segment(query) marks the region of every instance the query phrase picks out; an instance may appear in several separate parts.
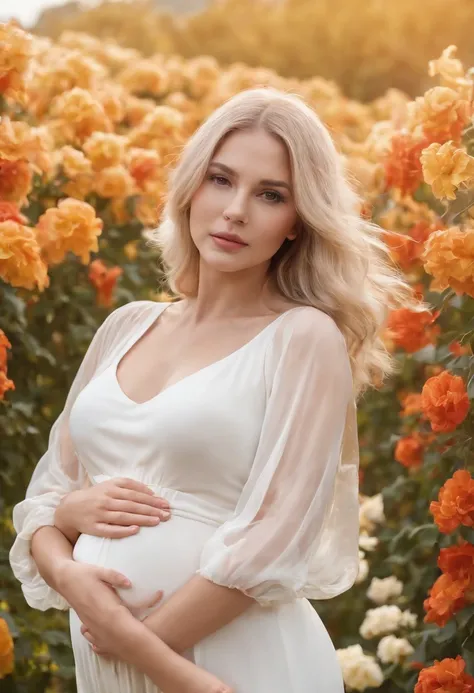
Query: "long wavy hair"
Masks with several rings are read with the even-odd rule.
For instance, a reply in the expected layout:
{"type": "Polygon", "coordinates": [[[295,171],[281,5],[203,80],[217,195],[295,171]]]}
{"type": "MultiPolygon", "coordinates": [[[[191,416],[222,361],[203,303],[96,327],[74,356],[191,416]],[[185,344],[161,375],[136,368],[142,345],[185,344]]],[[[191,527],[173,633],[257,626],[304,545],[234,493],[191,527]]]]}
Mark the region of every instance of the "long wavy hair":
{"type": "Polygon", "coordinates": [[[279,292],[289,300],[298,304],[313,306],[331,316],[345,337],[352,368],[355,391],[360,395],[368,386],[380,386],[385,376],[397,371],[395,360],[387,350],[380,336],[390,310],[402,306],[420,311],[424,305],[416,301],[412,290],[390,258],[388,248],[381,238],[382,229],[361,217],[359,212],[362,200],[345,174],[342,160],[327,129],[313,110],[298,95],[264,87],[241,91],[215,110],[186,143],[176,166],[170,175],[168,193],[161,223],[151,236],[151,243],[160,249],[168,285],[174,293],[183,298],[196,296],[199,282],[199,253],[191,237],[189,221],[192,198],[202,183],[213,155],[225,137],[232,132],[260,128],[284,143],[289,155],[299,232],[294,242],[286,240],[271,261],[269,270],[279,292]]]}

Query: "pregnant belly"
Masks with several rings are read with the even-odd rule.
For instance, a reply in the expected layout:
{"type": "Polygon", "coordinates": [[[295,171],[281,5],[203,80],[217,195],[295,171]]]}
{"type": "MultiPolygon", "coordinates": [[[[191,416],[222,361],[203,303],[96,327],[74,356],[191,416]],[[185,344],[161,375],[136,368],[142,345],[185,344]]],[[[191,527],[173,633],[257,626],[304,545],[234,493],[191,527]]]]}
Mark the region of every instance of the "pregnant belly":
{"type": "Polygon", "coordinates": [[[101,538],[84,534],[80,535],[73,552],[73,557],[76,561],[114,569],[125,575],[132,583],[131,588],[116,589],[119,595],[127,605],[134,606],[151,598],[159,590],[163,590],[163,602],[193,576],[199,565],[201,550],[207,540],[215,531],[216,527],[207,523],[173,514],[170,519],[153,527],[141,527],[138,533],[132,536],[118,539],[101,538]]]}

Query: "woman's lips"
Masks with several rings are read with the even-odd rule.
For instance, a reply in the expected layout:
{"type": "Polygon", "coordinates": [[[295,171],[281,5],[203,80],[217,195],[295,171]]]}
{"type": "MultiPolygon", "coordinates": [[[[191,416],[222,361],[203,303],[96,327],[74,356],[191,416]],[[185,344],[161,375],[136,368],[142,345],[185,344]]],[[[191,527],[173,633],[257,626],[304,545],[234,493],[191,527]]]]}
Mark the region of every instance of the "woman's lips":
{"type": "Polygon", "coordinates": [[[218,247],[228,250],[237,250],[247,246],[247,244],[223,238],[216,235],[211,234],[211,236],[218,247]]]}

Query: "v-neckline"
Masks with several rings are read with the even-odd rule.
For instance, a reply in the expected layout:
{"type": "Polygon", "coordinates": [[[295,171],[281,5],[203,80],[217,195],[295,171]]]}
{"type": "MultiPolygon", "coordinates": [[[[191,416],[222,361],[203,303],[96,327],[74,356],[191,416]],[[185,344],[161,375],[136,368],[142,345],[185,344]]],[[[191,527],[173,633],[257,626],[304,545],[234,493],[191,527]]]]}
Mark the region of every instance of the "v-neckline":
{"type": "Polygon", "coordinates": [[[115,384],[122,397],[130,404],[136,407],[142,407],[150,404],[156,401],[175,388],[193,378],[235,357],[252,345],[256,340],[262,336],[274,325],[287,314],[305,306],[296,306],[282,313],[269,323],[253,337],[248,341],[227,355],[207,365],[202,367],[160,390],[157,394],[142,402],[137,402],[129,397],[122,388],[118,379],[118,368],[124,357],[143,336],[153,327],[168,308],[174,304],[170,303],[164,307],[160,304],[158,304],[159,309],[156,317],[153,311],[151,321],[146,323],[143,331],[139,332],[138,336],[134,335],[133,341],[127,341],[125,348],[115,360],[112,365],[112,373],[115,384]]]}

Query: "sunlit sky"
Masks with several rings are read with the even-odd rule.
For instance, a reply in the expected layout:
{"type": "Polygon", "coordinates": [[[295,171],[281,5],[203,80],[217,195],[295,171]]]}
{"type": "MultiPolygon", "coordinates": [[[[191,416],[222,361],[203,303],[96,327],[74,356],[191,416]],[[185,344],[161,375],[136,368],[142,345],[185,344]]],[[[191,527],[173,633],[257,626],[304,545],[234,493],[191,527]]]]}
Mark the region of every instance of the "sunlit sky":
{"type": "Polygon", "coordinates": [[[17,19],[27,28],[35,24],[42,10],[46,8],[64,4],[64,0],[0,0],[0,20],[3,21],[13,18],[17,19]]]}

